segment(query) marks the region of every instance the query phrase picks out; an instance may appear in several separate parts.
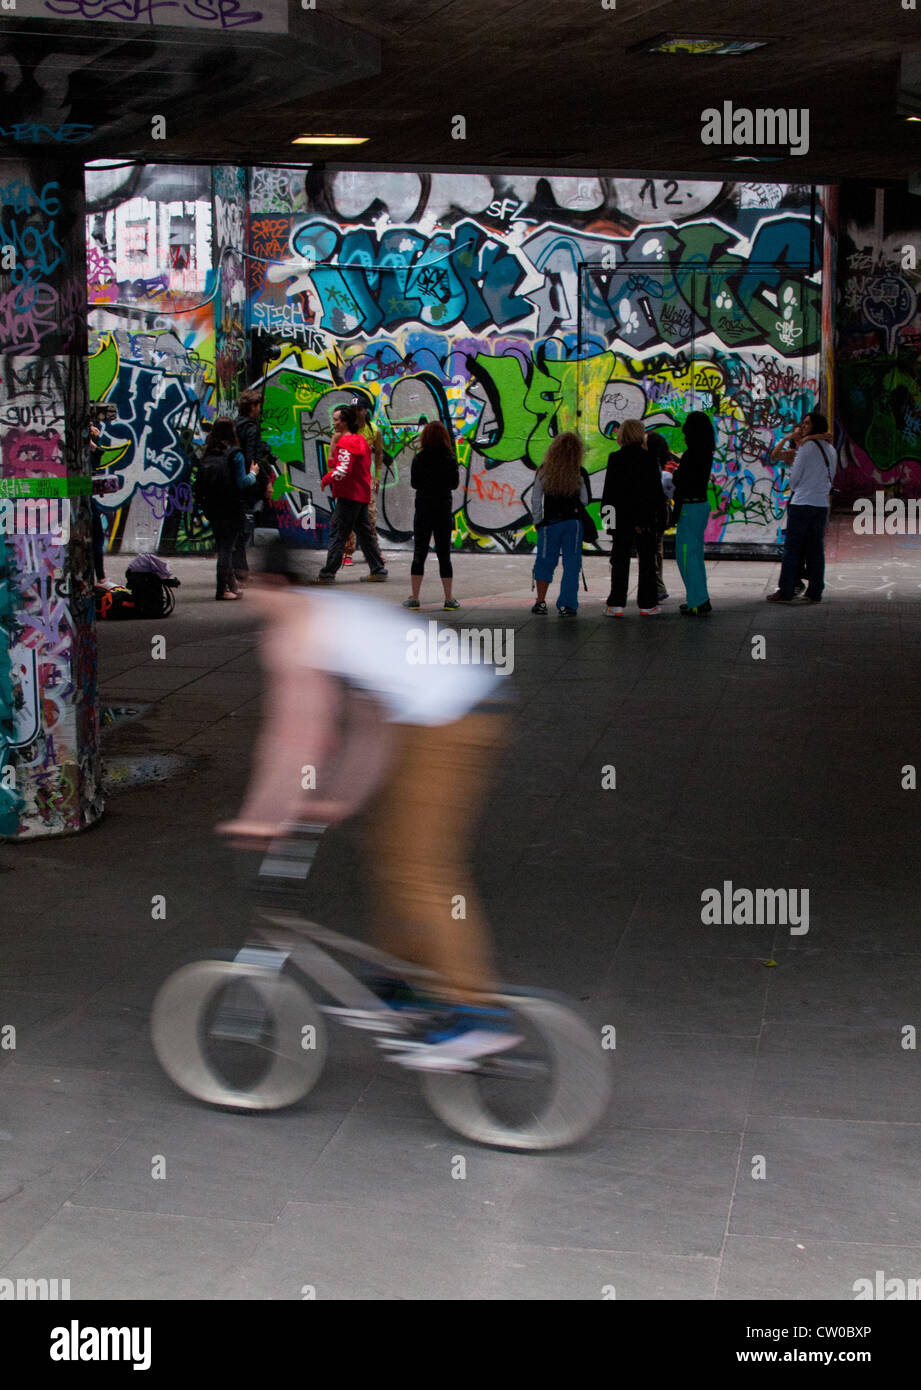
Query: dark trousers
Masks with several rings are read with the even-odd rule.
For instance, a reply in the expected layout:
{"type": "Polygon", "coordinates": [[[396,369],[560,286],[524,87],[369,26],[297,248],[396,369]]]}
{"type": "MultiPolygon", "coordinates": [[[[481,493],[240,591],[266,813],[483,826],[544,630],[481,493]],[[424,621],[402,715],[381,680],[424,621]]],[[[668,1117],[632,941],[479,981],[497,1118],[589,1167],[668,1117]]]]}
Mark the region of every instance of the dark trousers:
{"type": "Polygon", "coordinates": [[[211,520],[217,553],[216,596],[220,597],[225,592],[235,590],[237,586],[234,574],[234,558],[235,550],[242,527],[241,519],[237,518],[211,520]]]}
{"type": "Polygon", "coordinates": [[[453,578],[453,569],[450,556],[450,546],[453,527],[453,518],[450,499],[443,505],[427,504],[417,500],[415,509],[413,534],[414,542],[414,553],[410,574],[419,576],[423,574],[430,543],[433,538],[439,565],[440,578],[453,578]]]}
{"type": "Polygon", "coordinates": [[[101,510],[95,499],[91,499],[92,527],[92,542],[95,579],[99,582],[105,578],[104,567],[105,541],[105,534],[102,522],[101,510]]]}
{"type": "Polygon", "coordinates": [[[380,572],[386,568],[373,531],[369,523],[368,504],[348,499],[341,498],[336,500],[331,525],[329,546],[323,572],[327,574],[335,574],[341,566],[343,556],[349,535],[353,532],[372,573],[380,572]]]}
{"type": "Polygon", "coordinates": [[[252,544],[254,532],[254,519],[252,514],[246,513],[240,523],[232,554],[232,567],[235,572],[248,573],[248,562],[246,552],[247,546],[252,544]]]}
{"type": "Polygon", "coordinates": [[[616,529],[613,538],[613,550],[611,560],[612,577],[608,606],[626,607],[631,551],[635,543],[639,568],[637,603],[640,608],[651,609],[657,605],[658,587],[656,571],[656,532],[651,529],[636,533],[633,527],[616,529]]]}
{"type": "Polygon", "coordinates": [[[783,598],[791,599],[804,561],[808,580],[807,597],[820,600],[824,587],[824,539],[828,516],[827,507],[790,504],[787,510],[787,522],[784,553],[778,589],[783,598]]]}

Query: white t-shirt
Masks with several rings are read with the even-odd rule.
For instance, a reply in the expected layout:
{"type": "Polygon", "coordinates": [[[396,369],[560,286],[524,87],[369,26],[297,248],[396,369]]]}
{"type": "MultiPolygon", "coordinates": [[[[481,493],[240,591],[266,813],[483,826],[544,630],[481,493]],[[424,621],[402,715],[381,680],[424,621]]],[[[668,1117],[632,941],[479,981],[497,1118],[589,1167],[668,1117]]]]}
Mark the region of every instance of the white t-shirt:
{"type": "Polygon", "coordinates": [[[304,654],[304,664],[342,678],[377,695],[388,711],[388,722],[436,726],[451,723],[467,714],[482,700],[496,695],[502,677],[495,664],[509,669],[506,630],[440,628],[436,622],[371,600],[307,589],[313,609],[311,650],[304,654]]]}
{"type": "Polygon", "coordinates": [[[836,450],[827,442],[807,439],[797,448],[790,476],[791,495],[790,504],[827,507],[837,464],[836,450]]]}

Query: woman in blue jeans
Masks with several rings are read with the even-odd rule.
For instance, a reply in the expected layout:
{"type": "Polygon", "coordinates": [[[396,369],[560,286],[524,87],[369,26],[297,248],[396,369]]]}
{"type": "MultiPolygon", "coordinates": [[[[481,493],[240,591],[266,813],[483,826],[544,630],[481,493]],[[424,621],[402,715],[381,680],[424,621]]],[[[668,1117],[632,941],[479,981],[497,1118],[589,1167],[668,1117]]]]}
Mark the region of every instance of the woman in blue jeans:
{"type": "Polygon", "coordinates": [[[697,616],[711,612],[704,555],[705,530],[710,517],[708,491],[716,443],[713,425],[708,415],[696,410],[689,415],[682,426],[687,448],[674,475],[674,499],[678,517],[675,546],[676,561],[686,589],[686,603],[680,605],[681,614],[697,616]]]}
{"type": "Polygon", "coordinates": [[[576,617],[578,609],[578,589],[582,566],[582,510],[590,500],[590,482],[582,467],[584,448],[581,438],[571,431],[555,436],[535,477],[529,506],[539,535],[533,574],[536,582],[537,600],[532,608],[532,614],[547,615],[546,594],[562,555],[563,575],[557,606],[560,617],[576,617]]]}

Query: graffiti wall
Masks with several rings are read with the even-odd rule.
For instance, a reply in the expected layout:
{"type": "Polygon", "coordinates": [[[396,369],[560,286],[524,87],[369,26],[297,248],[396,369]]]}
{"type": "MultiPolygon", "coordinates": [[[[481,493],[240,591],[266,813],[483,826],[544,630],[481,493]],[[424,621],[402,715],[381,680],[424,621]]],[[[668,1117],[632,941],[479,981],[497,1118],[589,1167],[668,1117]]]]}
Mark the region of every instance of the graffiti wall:
{"type": "Polygon", "coordinates": [[[209,547],[211,537],[194,508],[190,478],[194,445],[202,421],[215,413],[215,331],[220,302],[212,248],[213,219],[211,170],[189,166],[147,166],[128,170],[87,169],[87,235],[91,399],[115,405],[118,418],[107,425],[98,473],[107,474],[118,486],[97,498],[104,517],[107,551],[195,551],[209,547]]]}
{"type": "Polygon", "coordinates": [[[610,423],[637,414],[682,450],[681,423],[692,408],[710,409],[718,426],[710,541],[773,545],[779,538],[786,496],[784,475],[768,461],[775,438],[821,396],[822,203],[813,187],[642,180],[349,172],[315,176],[302,170],[215,168],[207,219],[200,185],[183,185],[181,172],[151,168],[138,177],[101,171],[90,218],[99,255],[106,250],[111,268],[90,270],[91,350],[100,354],[94,398],[105,392],[119,412],[105,439],[118,489],[105,497],[110,549],[198,550],[211,540],[191,501],[191,442],[202,420],[232,408],[244,383],[266,387],[263,434],[284,468],[288,490],[275,507],[283,529],[306,544],[325,545],[329,516],[320,490],[334,404],[363,392],[384,438],[386,471],[379,509],[381,534],[393,545],[409,541],[413,508],[408,469],[422,420],[440,418],[455,438],[463,475],[455,500],[456,546],[529,549],[534,539],[528,502],[533,475],[554,433],[572,427],[583,435],[596,498],[610,451],[610,423]],[[199,249],[177,269],[169,248],[180,234],[199,249]],[[210,267],[198,242],[206,222],[213,236],[210,267]],[[137,259],[156,245],[158,260],[137,259]]]}
{"type": "Polygon", "coordinates": [[[82,188],[67,182],[59,166],[39,161],[1,161],[0,172],[0,244],[13,250],[0,271],[0,515],[2,519],[0,575],[0,834],[30,836],[77,830],[96,820],[102,808],[99,772],[92,559],[90,531],[83,205],[82,188]]]}
{"type": "Polygon", "coordinates": [[[533,477],[555,432],[575,428],[583,436],[596,499],[611,447],[610,422],[636,415],[661,429],[680,452],[681,423],[692,408],[712,410],[719,435],[708,540],[774,544],[779,538],[786,496],[784,478],[768,459],[778,435],[817,401],[820,392],[822,219],[816,189],[781,185],[432,174],[337,173],[306,182],[302,171],[254,169],[250,178],[246,292],[254,380],[267,386],[263,433],[290,473],[285,523],[294,525],[310,494],[326,521],[318,485],[325,461],[332,405],[363,392],[384,437],[387,471],[379,504],[379,530],[392,543],[409,539],[413,507],[408,470],[421,420],[441,419],[456,441],[463,476],[455,500],[456,544],[521,548],[533,543],[528,499],[533,477]]]}
{"type": "Polygon", "coordinates": [[[848,500],[889,488],[902,497],[921,497],[921,240],[921,200],[903,190],[845,185],[842,192],[837,325],[836,341],[840,470],[835,484],[848,500]]]}

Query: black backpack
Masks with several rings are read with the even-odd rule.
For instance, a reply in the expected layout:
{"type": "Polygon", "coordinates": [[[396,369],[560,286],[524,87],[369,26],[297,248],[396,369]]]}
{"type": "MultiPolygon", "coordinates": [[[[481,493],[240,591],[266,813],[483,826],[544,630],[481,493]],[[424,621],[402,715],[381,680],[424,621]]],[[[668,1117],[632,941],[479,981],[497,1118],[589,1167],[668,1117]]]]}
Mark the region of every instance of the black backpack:
{"type": "Polygon", "coordinates": [[[240,506],[240,493],[231,473],[230,464],[231,448],[219,454],[206,454],[199,463],[193,488],[193,495],[197,506],[209,520],[233,514],[240,506]]]}
{"type": "Polygon", "coordinates": [[[157,618],[169,616],[175,607],[175,590],[180,582],[174,575],[168,580],[164,580],[157,574],[145,572],[133,572],[129,571],[126,575],[126,585],[132,596],[134,603],[134,615],[141,618],[157,618]]]}

